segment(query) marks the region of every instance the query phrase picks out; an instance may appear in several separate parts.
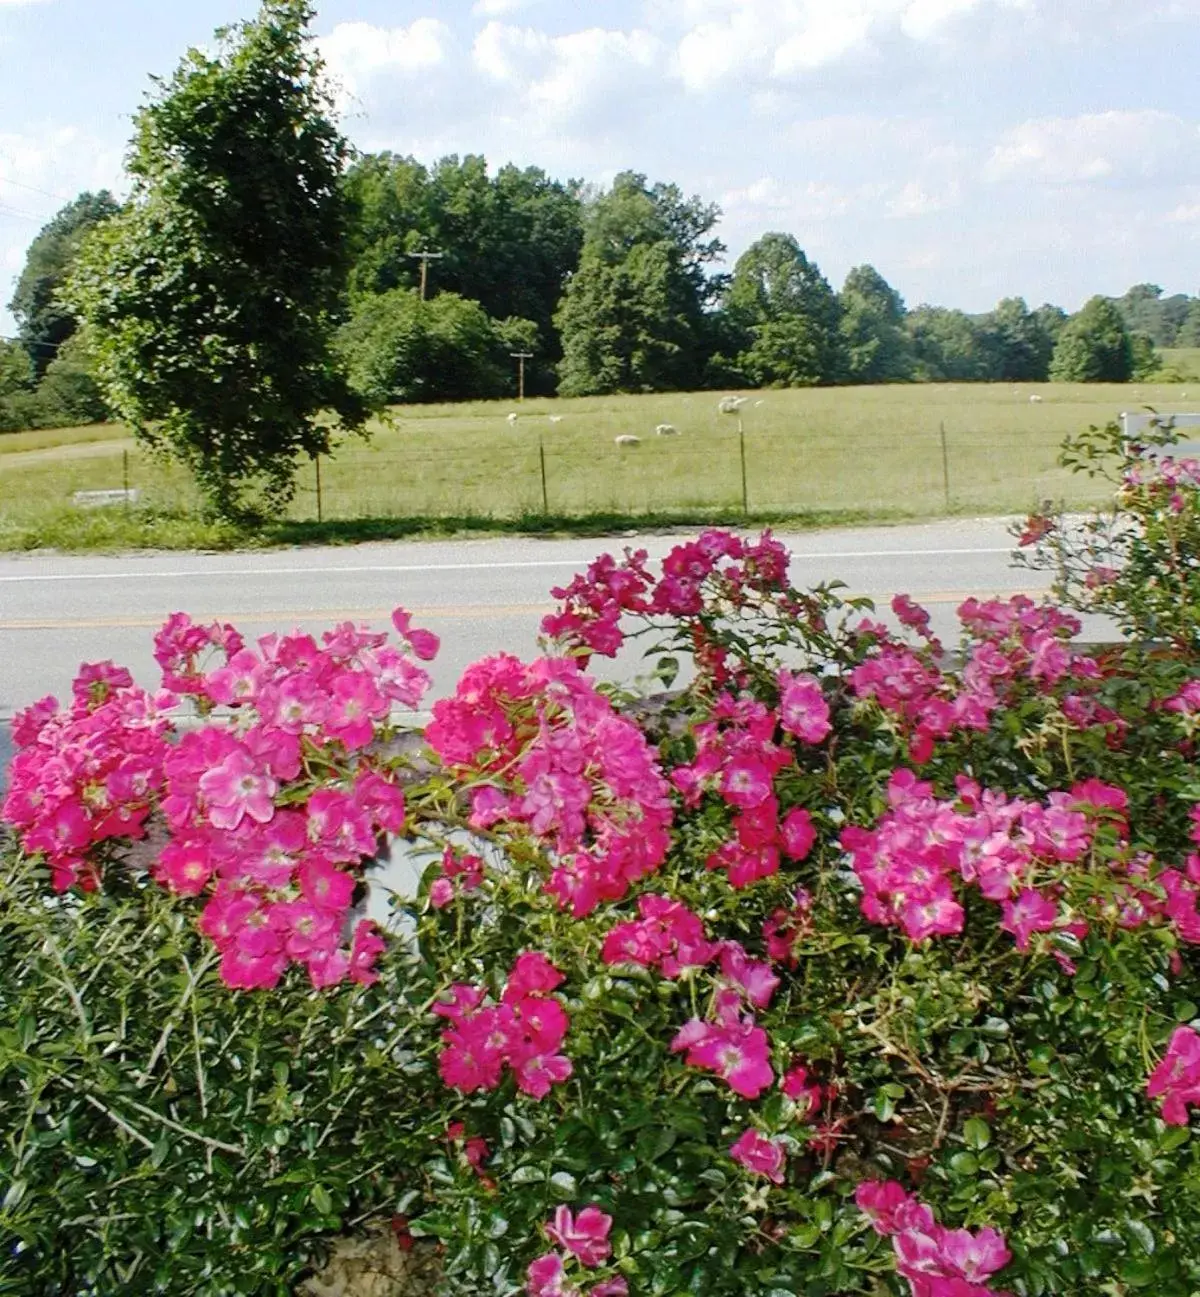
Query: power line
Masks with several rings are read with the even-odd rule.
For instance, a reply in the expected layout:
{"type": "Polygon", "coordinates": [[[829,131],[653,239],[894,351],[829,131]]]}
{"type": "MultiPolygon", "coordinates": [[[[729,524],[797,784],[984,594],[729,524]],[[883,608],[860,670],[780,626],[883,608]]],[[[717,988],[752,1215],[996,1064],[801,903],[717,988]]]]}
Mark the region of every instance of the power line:
{"type": "Polygon", "coordinates": [[[66,202],[73,201],[64,195],[0,175],[0,184],[6,184],[66,202]]]}
{"type": "Polygon", "coordinates": [[[18,217],[35,221],[43,221],[45,217],[32,214],[16,208],[4,202],[0,202],[0,213],[17,216],[18,217]]]}

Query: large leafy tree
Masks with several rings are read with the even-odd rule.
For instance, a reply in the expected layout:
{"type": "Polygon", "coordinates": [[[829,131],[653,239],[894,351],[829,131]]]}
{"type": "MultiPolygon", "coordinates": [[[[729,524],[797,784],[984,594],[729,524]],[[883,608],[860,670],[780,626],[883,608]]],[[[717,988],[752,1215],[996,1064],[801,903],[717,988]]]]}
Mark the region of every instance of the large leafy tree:
{"type": "Polygon", "coordinates": [[[1043,307],[1035,312],[1030,311],[1024,299],[1017,297],[1002,299],[984,321],[992,353],[992,374],[993,379],[1020,382],[1043,381],[1047,379],[1057,334],[1052,313],[1057,308],[1043,307]]]}
{"type": "Polygon", "coordinates": [[[839,298],[841,313],[840,330],[844,361],[843,378],[852,384],[909,381],[913,376],[914,360],[909,339],[903,327],[906,312],[903,298],[871,265],[863,265],[849,271],[839,298]]]}
{"type": "Polygon", "coordinates": [[[227,516],[249,515],[290,497],[297,457],[330,451],[333,427],[361,428],[367,410],[349,386],[330,343],[343,314],[347,266],[347,207],[339,183],[348,147],[331,119],[332,105],[307,28],[314,10],[307,0],[266,0],[255,20],[219,32],[214,54],[193,50],[138,114],[129,163],[135,187],[127,210],[102,226],[85,245],[70,291],[73,303],[93,329],[98,368],[111,404],[144,440],[189,464],[214,510],[227,516]]]}
{"type": "Polygon", "coordinates": [[[753,244],[737,261],[724,303],[731,327],[742,341],[736,367],[756,386],[806,386],[835,381],[841,369],[840,314],[836,296],[815,263],[810,262],[793,235],[769,232],[753,244]]]}
{"type": "Polygon", "coordinates": [[[60,299],[59,293],[77,256],[82,240],[92,229],[118,212],[119,206],[107,189],[96,193],[84,192],[65,206],[43,227],[30,245],[9,306],[18,324],[20,341],[29,354],[36,376],[40,377],[54,360],[59,348],[76,330],[76,317],[60,299]]]}
{"type": "Polygon", "coordinates": [[[645,176],[624,172],[617,176],[610,191],[595,199],[588,210],[579,268],[571,278],[554,321],[562,334],[561,392],[567,395],[690,388],[700,384],[710,332],[707,309],[724,284],[708,276],[708,266],[725,251],[720,241],[709,237],[720,210],[696,197],[688,199],[673,185],[648,185],[645,176]]]}
{"type": "Polygon", "coordinates": [[[1120,312],[1109,299],[1096,295],[1063,327],[1056,344],[1050,370],[1050,378],[1055,381],[1124,383],[1133,376],[1134,358],[1131,338],[1120,312]]]}

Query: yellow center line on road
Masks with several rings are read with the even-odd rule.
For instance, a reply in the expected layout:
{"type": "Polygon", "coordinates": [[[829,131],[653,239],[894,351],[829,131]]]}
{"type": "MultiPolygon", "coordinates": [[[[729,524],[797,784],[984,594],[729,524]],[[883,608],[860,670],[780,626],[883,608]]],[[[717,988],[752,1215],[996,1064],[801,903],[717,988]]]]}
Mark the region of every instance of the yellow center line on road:
{"type": "MultiPolygon", "coordinates": [[[[390,619],[392,608],[352,609],[254,610],[235,612],[189,612],[194,621],[203,624],[213,621],[272,626],[314,622],[383,621],[390,619]]],[[[150,616],[129,617],[0,619],[0,632],[123,629],[159,629],[169,614],[165,612],[150,616]]],[[[414,618],[469,621],[498,618],[542,616],[554,610],[555,604],[539,604],[418,606],[407,609],[414,618]]],[[[1038,598],[1040,591],[983,592],[973,591],[942,591],[912,595],[916,603],[931,605],[959,604],[969,597],[1007,599],[1018,593],[1038,598]]],[[[891,594],[865,592],[866,596],[877,601],[884,612],[891,594]]]]}

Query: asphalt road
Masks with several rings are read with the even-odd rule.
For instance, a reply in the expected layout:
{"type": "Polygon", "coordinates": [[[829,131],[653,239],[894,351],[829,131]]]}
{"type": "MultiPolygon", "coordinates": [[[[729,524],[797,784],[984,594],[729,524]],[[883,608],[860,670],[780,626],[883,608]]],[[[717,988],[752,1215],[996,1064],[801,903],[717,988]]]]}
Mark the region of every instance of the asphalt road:
{"type": "MultiPolygon", "coordinates": [[[[250,638],[272,631],[318,630],[349,618],[387,628],[391,608],[402,603],[414,613],[414,621],[441,634],[444,649],[434,669],[434,697],[450,691],[464,666],[485,654],[503,649],[526,655],[534,650],[539,619],[553,604],[548,592],[604,550],[633,544],[661,557],[679,538],[670,535],[608,540],[546,540],[513,538],[449,542],[410,542],[234,554],[179,553],[106,557],[11,556],[0,559],[0,719],[50,692],[64,698],[79,662],[112,659],[131,668],[139,682],[153,687],[159,678],[151,653],[152,634],[170,612],[183,609],[198,619],[232,620],[250,638]]],[[[905,591],[929,605],[941,634],[953,636],[954,609],[964,597],[1044,590],[1049,579],[1010,567],[1012,543],[1003,520],[986,519],[898,527],[823,531],[781,537],[793,552],[793,576],[799,585],[840,578],[856,593],[874,595],[883,606],[895,591],[905,591]]]]}

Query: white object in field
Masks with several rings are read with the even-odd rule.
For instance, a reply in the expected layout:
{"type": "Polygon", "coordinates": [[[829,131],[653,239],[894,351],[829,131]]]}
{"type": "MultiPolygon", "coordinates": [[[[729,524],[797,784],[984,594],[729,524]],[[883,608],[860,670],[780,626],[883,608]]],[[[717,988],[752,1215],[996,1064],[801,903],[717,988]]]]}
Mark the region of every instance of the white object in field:
{"type": "Polygon", "coordinates": [[[563,416],[559,415],[554,415],[552,414],[548,416],[549,423],[556,424],[562,421],[563,416]]]}
{"type": "Polygon", "coordinates": [[[140,497],[139,488],[119,489],[87,490],[76,491],[73,495],[73,504],[77,507],[85,508],[102,507],[116,504],[137,503],[140,497]]]}
{"type": "Polygon", "coordinates": [[[718,404],[718,409],[720,413],[727,414],[736,414],[747,402],[748,398],[737,396],[726,396],[721,398],[718,404]]]}
{"type": "Polygon", "coordinates": [[[518,421],[518,414],[514,412],[510,412],[506,417],[510,426],[515,426],[518,421]]]}
{"type": "Polygon", "coordinates": [[[614,437],[614,443],[618,446],[636,446],[641,444],[641,438],[635,435],[629,434],[624,434],[614,437]]]}
{"type": "Polygon", "coordinates": [[[1034,394],[1029,397],[1030,403],[1041,403],[1043,400],[1042,395],[1034,394]]]}
{"type": "Polygon", "coordinates": [[[656,435],[661,436],[673,436],[678,435],[678,429],[673,425],[667,423],[663,423],[656,426],[655,431],[656,435]]]}
{"type": "Polygon", "coordinates": [[[754,402],[754,407],[761,407],[765,402],[762,398],[754,402]]]}

